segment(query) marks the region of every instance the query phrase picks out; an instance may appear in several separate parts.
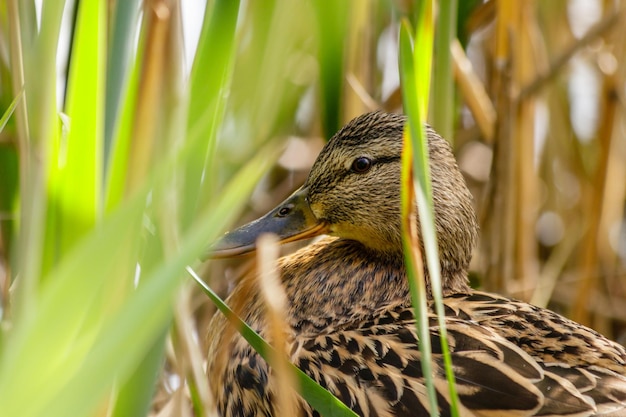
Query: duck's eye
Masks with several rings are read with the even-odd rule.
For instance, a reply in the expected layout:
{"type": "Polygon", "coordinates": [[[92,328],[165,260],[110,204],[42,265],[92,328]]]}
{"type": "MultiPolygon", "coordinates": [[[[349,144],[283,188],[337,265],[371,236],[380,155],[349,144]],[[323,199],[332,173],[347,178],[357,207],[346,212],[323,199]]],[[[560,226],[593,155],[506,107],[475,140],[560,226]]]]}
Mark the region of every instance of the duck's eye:
{"type": "Polygon", "coordinates": [[[370,159],[366,157],[360,157],[356,159],[352,163],[351,167],[352,171],[360,174],[365,173],[371,169],[372,163],[371,159],[370,159]]]}
{"type": "Polygon", "coordinates": [[[276,214],[279,217],[284,217],[288,215],[292,212],[293,208],[293,204],[287,204],[279,209],[276,214]]]}

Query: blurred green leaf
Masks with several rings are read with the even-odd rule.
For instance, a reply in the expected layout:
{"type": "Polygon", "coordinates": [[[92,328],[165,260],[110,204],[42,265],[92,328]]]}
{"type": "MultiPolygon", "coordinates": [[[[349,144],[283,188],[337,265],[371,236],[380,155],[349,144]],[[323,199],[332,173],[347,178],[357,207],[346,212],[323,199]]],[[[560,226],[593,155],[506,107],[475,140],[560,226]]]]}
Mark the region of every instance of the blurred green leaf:
{"type": "Polygon", "coordinates": [[[59,258],[94,226],[101,213],[102,197],[103,143],[105,62],[106,50],[106,10],[104,2],[79,2],[78,8],[73,50],[68,80],[67,113],[69,120],[66,127],[69,132],[63,134],[57,148],[53,150],[50,167],[59,171],[51,175],[58,183],[50,185],[55,189],[51,208],[58,211],[55,218],[58,223],[53,239],[48,240],[46,251],[56,252],[59,258]]]}
{"type": "Polygon", "coordinates": [[[116,2],[110,21],[111,32],[107,58],[106,91],[106,105],[104,135],[104,164],[107,169],[110,153],[115,139],[116,127],[119,123],[120,115],[123,108],[123,103],[134,61],[133,48],[137,30],[141,5],[141,0],[126,0],[116,2]]]}
{"type": "Polygon", "coordinates": [[[164,343],[166,336],[166,327],[170,327],[167,321],[161,334],[156,336],[151,348],[139,359],[136,370],[131,370],[131,375],[121,386],[114,405],[114,409],[110,416],[114,417],[141,416],[147,415],[151,405],[155,389],[155,383],[160,373],[164,360],[166,343],[164,343]]]}
{"type": "Polygon", "coordinates": [[[188,203],[183,206],[181,215],[184,230],[193,222],[201,194],[212,194],[216,183],[217,172],[214,155],[216,145],[218,128],[223,120],[232,75],[233,63],[236,50],[235,37],[240,4],[238,0],[219,0],[206,7],[205,20],[191,74],[189,86],[189,104],[187,128],[187,141],[193,144],[194,150],[190,154],[185,175],[184,188],[188,203]],[[200,194],[201,181],[207,183],[200,194]]]}
{"type": "Polygon", "coordinates": [[[133,137],[133,128],[136,114],[137,96],[140,81],[141,71],[141,63],[143,56],[144,46],[144,42],[140,41],[132,63],[130,65],[130,70],[129,79],[125,89],[123,98],[119,104],[121,108],[118,110],[119,116],[119,120],[115,127],[115,134],[110,145],[111,147],[108,158],[105,178],[104,205],[107,213],[119,205],[123,198],[126,191],[129,155],[133,137]]]}
{"type": "MultiPolygon", "coordinates": [[[[59,124],[56,103],[56,83],[57,79],[56,60],[61,22],[65,1],[42,2],[40,31],[32,18],[34,18],[34,8],[26,2],[20,10],[20,23],[28,22],[16,36],[22,39],[21,57],[24,71],[24,95],[26,100],[27,124],[21,133],[20,168],[20,187],[17,245],[17,261],[14,270],[19,271],[20,285],[16,287],[12,300],[12,313],[16,315],[25,314],[33,309],[34,295],[42,275],[42,270],[47,271],[54,262],[53,253],[44,249],[44,240],[54,237],[50,220],[52,216],[48,199],[52,193],[49,189],[50,147],[59,140],[59,124]]],[[[20,67],[16,63],[12,68],[20,67]]]]}
{"type": "MultiPolygon", "coordinates": [[[[15,318],[14,326],[0,357],[0,400],[7,415],[42,415],[48,411],[51,403],[57,401],[59,393],[82,368],[91,368],[81,365],[97,340],[107,313],[117,310],[119,304],[125,297],[116,290],[121,280],[132,281],[134,270],[123,271],[116,260],[124,256],[125,245],[120,245],[118,239],[122,241],[132,239],[134,226],[141,218],[142,203],[140,199],[130,207],[103,223],[104,228],[91,233],[87,241],[78,245],[47,278],[32,304],[35,308],[15,318]],[[40,392],[33,400],[32,392],[40,392]]],[[[74,393],[84,402],[89,398],[76,394],[85,392],[79,389],[74,393]]],[[[93,375],[93,381],[103,381],[103,375],[93,375]]]]}
{"type": "Polygon", "coordinates": [[[456,114],[455,108],[452,58],[450,46],[452,42],[456,37],[456,28],[458,0],[439,1],[439,10],[437,18],[434,49],[435,53],[433,67],[433,75],[431,96],[432,100],[431,111],[429,118],[434,129],[441,135],[449,141],[453,139],[454,128],[453,124],[456,114]]]}
{"type": "Polygon", "coordinates": [[[322,107],[322,123],[324,137],[329,138],[341,127],[341,109],[344,72],[345,41],[349,22],[348,18],[351,6],[351,1],[315,0],[313,4],[316,15],[316,20],[319,39],[319,50],[318,55],[320,70],[319,82],[322,107]]]}
{"type": "MultiPolygon", "coordinates": [[[[154,345],[154,341],[160,337],[170,321],[172,297],[180,282],[178,278],[186,265],[194,261],[209,242],[219,234],[224,221],[232,221],[238,207],[250,192],[272,159],[267,150],[258,154],[221,193],[222,198],[200,216],[198,224],[182,240],[179,252],[172,258],[163,260],[141,279],[138,288],[126,296],[118,290],[128,282],[132,282],[135,271],[114,260],[125,259],[127,246],[119,243],[137,238],[136,226],[142,223],[146,193],[139,193],[104,220],[102,226],[90,233],[52,273],[41,290],[36,309],[17,320],[0,358],[0,402],[5,415],[35,416],[42,415],[83,415],[103,401],[116,380],[125,381],[154,345]],[[31,399],[32,391],[41,393],[31,399]]],[[[161,167],[161,173],[168,172],[167,167],[161,167]]]]}

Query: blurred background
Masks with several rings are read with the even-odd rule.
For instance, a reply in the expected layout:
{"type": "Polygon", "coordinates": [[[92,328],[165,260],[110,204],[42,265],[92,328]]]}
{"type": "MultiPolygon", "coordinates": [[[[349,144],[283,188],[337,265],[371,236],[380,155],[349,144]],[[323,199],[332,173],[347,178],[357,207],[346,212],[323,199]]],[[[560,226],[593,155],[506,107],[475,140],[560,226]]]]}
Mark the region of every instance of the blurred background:
{"type": "MultiPolygon", "coordinates": [[[[264,214],[301,185],[323,143],[349,119],[373,109],[402,112],[398,68],[398,35],[401,18],[413,19],[418,2],[409,0],[327,1],[186,1],[166,0],[34,2],[10,0],[0,5],[0,163],[0,296],[2,319],[0,362],[0,403],[25,415],[72,411],[79,415],[209,415],[212,406],[203,372],[206,328],[215,308],[184,273],[182,266],[193,263],[210,285],[224,296],[246,265],[240,259],[199,264],[196,259],[219,233],[264,214]],[[27,399],[44,386],[51,393],[32,401],[27,399]]],[[[436,21],[429,121],[451,143],[472,192],[481,225],[481,238],[471,266],[471,285],[548,307],[625,344],[626,340],[626,119],[626,2],[617,0],[434,1],[436,21]]]]}

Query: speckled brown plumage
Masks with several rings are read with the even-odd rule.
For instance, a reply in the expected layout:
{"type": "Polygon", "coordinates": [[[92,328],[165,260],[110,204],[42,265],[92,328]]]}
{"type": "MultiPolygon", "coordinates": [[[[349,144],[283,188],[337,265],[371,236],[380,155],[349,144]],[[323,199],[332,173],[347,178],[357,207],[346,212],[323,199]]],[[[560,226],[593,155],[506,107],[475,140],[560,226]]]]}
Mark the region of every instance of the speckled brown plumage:
{"type": "MultiPolygon", "coordinates": [[[[288,300],[287,315],[290,360],[362,416],[428,416],[428,408],[413,315],[411,311],[400,237],[399,178],[404,116],[375,112],[358,117],[336,134],[322,151],[302,189],[262,219],[229,234],[217,251],[232,254],[252,250],[254,236],[262,231],[273,230],[286,241],[324,231],[332,235],[279,260],[278,267],[288,300]],[[352,163],[363,156],[372,162],[364,172],[352,163]]],[[[594,331],[552,312],[500,296],[471,290],[467,283],[467,269],[478,231],[470,195],[446,141],[429,129],[430,159],[441,264],[448,337],[463,416],[557,416],[626,415],[626,349],[594,331]]],[[[221,416],[273,416],[275,411],[276,385],[269,367],[218,314],[211,323],[208,374],[221,416]]],[[[255,329],[267,337],[262,300],[253,274],[241,278],[227,301],[255,329]]],[[[431,314],[431,337],[440,416],[450,415],[435,315],[431,314]]],[[[301,399],[299,403],[301,415],[318,415],[301,399]]]]}

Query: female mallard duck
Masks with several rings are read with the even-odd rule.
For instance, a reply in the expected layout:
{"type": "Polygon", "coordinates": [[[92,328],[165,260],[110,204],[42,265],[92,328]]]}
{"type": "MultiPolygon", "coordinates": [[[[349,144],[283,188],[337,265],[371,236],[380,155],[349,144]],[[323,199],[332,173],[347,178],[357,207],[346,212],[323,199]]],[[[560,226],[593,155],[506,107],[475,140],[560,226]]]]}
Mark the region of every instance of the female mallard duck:
{"type": "MultiPolygon", "coordinates": [[[[252,251],[259,233],[274,232],[285,242],[323,234],[331,235],[279,260],[278,267],[287,298],[288,350],[292,362],[362,416],[425,416],[429,413],[402,251],[400,213],[400,163],[405,116],[376,112],[359,116],[343,128],[324,146],[304,185],[269,214],[224,236],[214,247],[213,256],[232,256],[252,251]]],[[[447,142],[428,127],[430,163],[448,335],[462,416],[557,416],[626,415],[626,349],[594,331],[546,309],[492,294],[474,291],[468,286],[467,271],[478,230],[470,195],[447,142]]],[[[211,321],[208,374],[221,416],[274,416],[277,387],[270,368],[228,324],[220,314],[211,321]]],[[[262,300],[251,273],[239,282],[227,301],[251,326],[267,337],[262,300]]],[[[435,318],[431,311],[431,335],[440,415],[449,415],[449,397],[444,374],[435,318]]],[[[301,415],[319,415],[302,401],[301,415]]]]}

